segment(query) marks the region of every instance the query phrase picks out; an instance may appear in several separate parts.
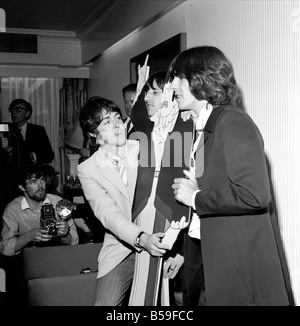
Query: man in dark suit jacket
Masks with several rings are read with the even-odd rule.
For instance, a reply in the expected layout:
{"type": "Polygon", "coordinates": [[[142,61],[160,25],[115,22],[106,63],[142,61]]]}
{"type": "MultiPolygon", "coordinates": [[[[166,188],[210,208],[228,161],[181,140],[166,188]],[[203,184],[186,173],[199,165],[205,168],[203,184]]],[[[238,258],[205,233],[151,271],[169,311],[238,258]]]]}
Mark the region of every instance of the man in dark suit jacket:
{"type": "Polygon", "coordinates": [[[135,132],[135,129],[131,120],[131,114],[134,101],[136,94],[137,88],[137,84],[133,83],[131,83],[122,88],[122,92],[124,104],[125,112],[127,116],[124,122],[126,125],[127,135],[128,139],[130,135],[135,132]]]}
{"type": "Polygon", "coordinates": [[[11,102],[9,109],[11,115],[11,119],[13,123],[10,127],[10,131],[14,132],[14,133],[19,135],[21,131],[21,142],[23,139],[26,152],[28,153],[30,160],[35,162],[39,164],[48,164],[52,162],[54,157],[54,153],[51,146],[48,136],[44,127],[39,125],[29,123],[28,120],[30,119],[32,112],[32,105],[24,99],[16,99],[11,102]]]}
{"type": "Polygon", "coordinates": [[[43,126],[28,123],[32,113],[32,107],[30,103],[23,99],[16,99],[11,102],[9,107],[12,123],[9,124],[9,132],[4,135],[1,139],[1,149],[5,155],[5,162],[1,162],[1,165],[5,163],[6,165],[3,172],[6,176],[11,174],[11,177],[7,179],[3,186],[6,191],[6,195],[0,198],[6,204],[20,194],[16,178],[17,172],[32,162],[39,164],[48,164],[53,161],[54,155],[50,142],[45,129],[43,126]],[[12,175],[10,171],[14,171],[12,175]]]}
{"type": "Polygon", "coordinates": [[[186,205],[195,209],[190,225],[185,233],[184,256],[184,272],[187,291],[183,305],[235,306],[281,306],[294,305],[294,301],[287,264],[277,220],[271,208],[271,193],[262,135],[252,119],[236,104],[240,99],[240,93],[235,81],[231,63],[220,50],[214,47],[204,46],[191,48],[179,54],[171,69],[172,86],[180,110],[191,110],[200,138],[199,145],[195,144],[195,171],[186,171],[187,178],[175,178],[173,188],[176,199],[186,205]]]}

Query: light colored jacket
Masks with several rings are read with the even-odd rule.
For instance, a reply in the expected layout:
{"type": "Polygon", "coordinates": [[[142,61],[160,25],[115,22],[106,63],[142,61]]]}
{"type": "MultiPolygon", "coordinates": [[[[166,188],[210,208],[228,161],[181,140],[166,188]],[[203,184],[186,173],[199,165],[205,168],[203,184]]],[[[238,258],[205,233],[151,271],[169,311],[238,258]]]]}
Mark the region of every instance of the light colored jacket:
{"type": "Polygon", "coordinates": [[[98,277],[104,276],[116,266],[134,249],[140,251],[135,245],[136,238],[141,229],[132,222],[132,216],[131,212],[136,182],[138,161],[139,145],[138,141],[128,140],[127,145],[127,156],[126,161],[127,167],[128,187],[126,187],[122,179],[116,169],[108,158],[105,151],[101,147],[88,159],[78,165],[78,174],[85,196],[89,203],[95,215],[107,230],[104,240],[103,246],[100,252],[98,259],[99,264],[98,269],[98,277]]]}

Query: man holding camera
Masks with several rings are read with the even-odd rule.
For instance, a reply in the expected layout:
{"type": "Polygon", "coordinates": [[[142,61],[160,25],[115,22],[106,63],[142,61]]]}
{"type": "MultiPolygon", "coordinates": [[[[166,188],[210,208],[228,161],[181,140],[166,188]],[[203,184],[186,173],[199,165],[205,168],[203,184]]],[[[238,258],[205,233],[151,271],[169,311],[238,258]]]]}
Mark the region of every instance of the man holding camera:
{"type": "Polygon", "coordinates": [[[61,220],[57,219],[57,213],[55,210],[56,205],[62,198],[56,195],[46,193],[46,179],[41,169],[38,165],[34,164],[23,169],[20,175],[19,188],[23,191],[23,195],[16,198],[8,204],[4,211],[3,218],[3,226],[1,234],[0,249],[0,253],[7,256],[13,256],[17,254],[26,247],[35,246],[68,244],[72,245],[78,243],[78,236],[75,224],[72,218],[61,220]],[[51,225],[50,232],[47,226],[51,225]]]}

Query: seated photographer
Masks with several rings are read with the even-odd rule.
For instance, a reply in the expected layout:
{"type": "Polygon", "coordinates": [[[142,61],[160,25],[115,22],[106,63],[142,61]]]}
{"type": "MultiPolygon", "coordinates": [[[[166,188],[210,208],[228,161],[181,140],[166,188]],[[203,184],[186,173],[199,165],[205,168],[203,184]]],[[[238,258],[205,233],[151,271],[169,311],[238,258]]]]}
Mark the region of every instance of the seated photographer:
{"type": "Polygon", "coordinates": [[[7,256],[13,256],[17,254],[26,247],[35,246],[44,246],[65,244],[66,245],[73,245],[78,243],[78,236],[75,224],[71,217],[64,220],[59,219],[56,207],[57,203],[63,199],[59,196],[46,193],[46,180],[41,168],[38,165],[34,164],[24,168],[20,174],[19,187],[23,192],[23,196],[19,196],[9,203],[6,207],[3,214],[2,228],[0,246],[0,253],[7,256]],[[50,232],[41,226],[41,218],[51,222],[50,232]]]}

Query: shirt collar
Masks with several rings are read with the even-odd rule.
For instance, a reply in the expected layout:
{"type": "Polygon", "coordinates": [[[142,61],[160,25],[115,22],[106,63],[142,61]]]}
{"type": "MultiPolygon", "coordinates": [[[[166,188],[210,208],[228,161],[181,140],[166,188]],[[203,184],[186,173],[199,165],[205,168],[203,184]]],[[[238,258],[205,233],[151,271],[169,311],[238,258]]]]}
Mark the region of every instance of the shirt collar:
{"type": "MultiPolygon", "coordinates": [[[[23,210],[30,209],[30,207],[24,195],[21,202],[21,209],[23,210]]],[[[44,199],[43,205],[46,204],[50,204],[50,201],[48,197],[46,195],[45,201],[44,199]]]]}
{"type": "Polygon", "coordinates": [[[21,129],[25,132],[26,132],[27,126],[28,123],[26,121],[25,124],[21,127],[19,128],[21,129]]]}
{"type": "MultiPolygon", "coordinates": [[[[120,164],[120,163],[124,162],[125,159],[123,159],[117,155],[108,151],[107,151],[101,147],[98,149],[101,150],[103,153],[106,159],[114,166],[119,166],[120,164]]],[[[125,153],[127,153],[127,150],[128,148],[126,143],[125,153]]]]}
{"type": "Polygon", "coordinates": [[[198,117],[196,121],[196,129],[198,132],[203,130],[210,115],[213,109],[212,105],[211,104],[207,104],[201,109],[198,117]]]}
{"type": "Polygon", "coordinates": [[[157,111],[155,114],[150,117],[150,120],[154,122],[155,123],[159,122],[158,121],[158,116],[159,118],[158,113],[157,111]]]}

